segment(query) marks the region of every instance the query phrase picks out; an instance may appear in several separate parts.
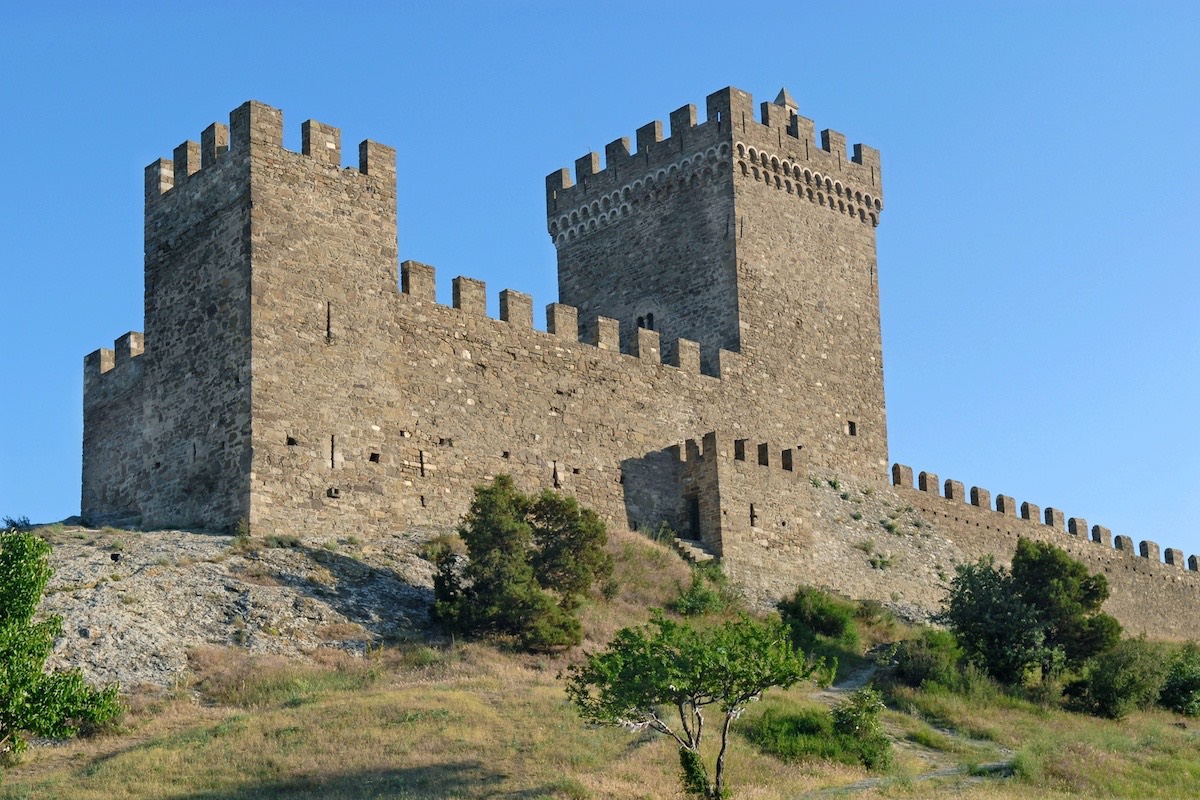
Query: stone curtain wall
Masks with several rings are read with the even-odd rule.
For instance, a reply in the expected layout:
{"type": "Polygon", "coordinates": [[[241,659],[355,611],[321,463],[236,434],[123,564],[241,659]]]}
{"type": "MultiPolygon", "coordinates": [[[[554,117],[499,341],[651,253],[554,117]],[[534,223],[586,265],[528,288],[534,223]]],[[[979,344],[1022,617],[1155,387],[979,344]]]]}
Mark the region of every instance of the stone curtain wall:
{"type": "Polygon", "coordinates": [[[563,170],[548,178],[548,227],[559,248],[562,292],[580,305],[550,304],[545,332],[533,328],[533,298],[511,289],[500,293],[500,320],[487,317],[484,283],[456,277],[450,305],[437,302],[433,267],[406,261],[397,273],[395,155],[381,144],[362,142],[356,167],[343,168],[339,130],[313,121],[302,124],[302,152],[285,150],[280,111],[251,102],[146,172],[146,338],[132,333],[85,359],[84,514],[95,522],[141,515],[143,525],[232,529],[245,518],[254,532],[377,534],[417,527],[454,528],[468,506],[474,486],[508,472],[526,492],[549,486],[575,495],[615,526],[654,527],[663,522],[703,541],[754,603],[767,607],[805,582],[923,614],[939,607],[955,566],[989,552],[1006,562],[1020,534],[1054,541],[1108,576],[1114,592],[1108,607],[1133,633],[1200,638],[1200,576],[1171,548],[1163,565],[1154,543],[1108,545],[1108,531],[1038,508],[974,488],[972,505],[956,481],[939,497],[937,476],[898,471],[899,486],[888,486],[874,229],[882,208],[878,154],[827,130],[819,137],[789,102],[763,104],[756,122],[750,95],[728,88],[709,97],[704,124],[689,105],[671,115],[671,137],[656,122],[639,130],[636,153],[621,140],[577,163],[575,183],[563,170]]]}
{"type": "Polygon", "coordinates": [[[142,446],[144,390],[143,336],[131,331],[115,341],[113,350],[101,349],[86,356],[84,361],[83,452],[81,514],[95,524],[104,524],[141,515],[138,496],[142,488],[142,446]]]}
{"type": "Polygon", "coordinates": [[[902,498],[940,527],[970,560],[991,552],[999,563],[1009,563],[1018,536],[1049,542],[1070,552],[1072,556],[1084,562],[1092,572],[1104,572],[1113,593],[1104,609],[1119,618],[1133,636],[1143,632],[1157,637],[1200,638],[1200,574],[1195,556],[1185,565],[1181,551],[1170,547],[1166,553],[1173,563],[1165,563],[1160,557],[1158,543],[1145,541],[1135,550],[1128,536],[1113,537],[1107,528],[1095,524],[1090,530],[1084,518],[1069,518],[1065,527],[1063,513],[1050,507],[1043,512],[1027,502],[1018,505],[1012,497],[997,494],[993,505],[991,492],[974,486],[968,494],[958,481],[947,481],[950,497],[944,496],[936,475],[922,472],[924,489],[913,489],[912,470],[896,464],[893,477],[902,498]]]}

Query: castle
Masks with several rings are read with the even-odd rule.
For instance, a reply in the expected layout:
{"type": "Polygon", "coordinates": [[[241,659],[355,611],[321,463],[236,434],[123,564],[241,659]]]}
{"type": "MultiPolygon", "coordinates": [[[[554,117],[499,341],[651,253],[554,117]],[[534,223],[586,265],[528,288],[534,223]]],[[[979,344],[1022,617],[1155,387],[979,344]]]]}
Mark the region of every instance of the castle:
{"type": "Polygon", "coordinates": [[[1054,541],[1110,576],[1110,610],[1130,628],[1164,636],[1200,636],[1198,559],[1129,540],[1046,509],[947,481],[895,464],[889,485],[875,234],[884,207],[879,152],[828,129],[817,134],[786,91],[755,112],[750,94],[729,87],[707,97],[704,122],[690,105],[637,131],[635,144],[623,139],[546,178],[547,227],[557,249],[560,302],[546,308],[546,331],[535,329],[531,296],[507,288],[499,294],[499,320],[487,317],[485,284],[458,276],[450,306],[437,303],[433,267],[397,258],[395,152],[371,140],[360,143],[357,168],[343,168],[339,130],[311,120],[302,124],[302,152],[284,150],[282,113],[252,101],[145,169],[145,333],[129,333],[85,358],[82,514],[88,522],[231,530],[244,520],[252,531],[359,534],[456,525],[478,484],[506,472],[525,490],[551,486],[573,494],[612,523],[637,529],[667,524],[720,561],[753,600],[767,603],[810,581],[858,596],[936,607],[952,564],[990,552],[1006,560],[1020,535],[1054,541]]]}

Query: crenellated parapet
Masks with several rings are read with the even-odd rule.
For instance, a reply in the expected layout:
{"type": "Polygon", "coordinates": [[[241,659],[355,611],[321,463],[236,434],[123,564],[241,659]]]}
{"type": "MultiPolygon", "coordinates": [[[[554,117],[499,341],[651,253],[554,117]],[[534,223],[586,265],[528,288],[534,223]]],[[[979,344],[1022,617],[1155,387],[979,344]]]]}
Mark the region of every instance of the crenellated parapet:
{"type": "MultiPolygon", "coordinates": [[[[1109,528],[1097,524],[1089,527],[1086,519],[1079,517],[1065,518],[1061,510],[1048,506],[1043,513],[1038,505],[1022,501],[1019,507],[1013,497],[996,494],[994,506],[991,491],[980,487],[970,487],[969,498],[964,492],[964,483],[947,479],[944,484],[944,494],[940,491],[936,476],[923,471],[916,490],[952,503],[965,504],[1002,516],[1015,517],[1031,525],[1096,545],[1107,551],[1114,551],[1124,556],[1143,558],[1152,563],[1193,571],[1200,571],[1200,557],[1193,555],[1185,563],[1182,550],[1167,547],[1164,561],[1160,556],[1159,544],[1145,539],[1136,545],[1130,537],[1121,535],[1113,536],[1109,528]]],[[[914,490],[912,468],[898,463],[891,466],[892,485],[907,490],[914,490]]]]}
{"type": "Polygon", "coordinates": [[[143,355],[145,348],[144,335],[140,332],[130,331],[115,340],[113,349],[102,348],[94,351],[85,356],[84,363],[85,391],[88,386],[98,386],[100,380],[118,380],[126,374],[128,365],[132,364],[143,355]]]}
{"type": "Polygon", "coordinates": [[[760,437],[748,437],[726,432],[709,432],[700,439],[686,439],[682,445],[674,448],[683,463],[696,463],[718,461],[744,464],[749,467],[761,467],[766,471],[791,474],[802,483],[809,481],[805,449],[802,444],[785,442],[780,440],[764,440],[760,437]]]}
{"type": "Polygon", "coordinates": [[[705,122],[698,122],[696,105],[686,105],[669,114],[669,135],[665,136],[662,122],[657,120],[637,129],[634,151],[627,136],[607,144],[602,165],[599,153],[593,151],[576,160],[573,171],[563,167],[546,178],[547,228],[553,240],[559,246],[677,193],[725,179],[729,171],[736,168],[739,174],[863,222],[876,225],[883,206],[879,152],[865,145],[856,143],[848,154],[845,135],[832,130],[822,130],[818,143],[813,120],[800,116],[785,91],[774,103],[763,102],[756,120],[751,94],[730,87],[707,96],[705,122]]]}
{"type": "MultiPolygon", "coordinates": [[[[663,343],[657,331],[638,329],[627,347],[622,347],[618,320],[595,315],[581,323],[579,311],[573,306],[557,303],[547,305],[545,311],[546,328],[545,332],[533,329],[533,300],[531,295],[505,288],[499,295],[499,316],[493,322],[527,330],[543,338],[547,347],[576,344],[635,360],[645,364],[667,367],[682,372],[717,378],[737,374],[741,367],[741,354],[726,350],[720,350],[715,373],[701,372],[699,343],[682,338],[663,343]]],[[[413,302],[428,304],[466,316],[488,318],[486,284],[480,280],[459,276],[452,280],[452,303],[448,306],[437,302],[435,267],[411,260],[401,263],[401,295],[413,302]]]]}
{"type": "Polygon", "coordinates": [[[283,148],[283,115],[281,110],[256,101],[249,101],[230,112],[228,125],[215,121],[201,133],[200,142],[188,140],[175,147],[171,159],[159,158],[145,168],[145,197],[149,203],[197,180],[232,156],[270,151],[304,157],[341,173],[349,180],[369,182],[375,190],[395,194],[395,149],[367,139],[359,144],[357,167],[342,168],[341,133],[339,129],[311,119],[301,124],[302,149],[298,154],[283,148]]]}

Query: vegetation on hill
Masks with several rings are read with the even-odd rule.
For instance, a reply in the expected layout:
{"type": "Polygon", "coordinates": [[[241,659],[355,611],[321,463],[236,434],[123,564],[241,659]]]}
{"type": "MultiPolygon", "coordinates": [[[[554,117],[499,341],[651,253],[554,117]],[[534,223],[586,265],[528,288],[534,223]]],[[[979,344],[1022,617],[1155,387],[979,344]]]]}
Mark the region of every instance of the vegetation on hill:
{"type": "Polygon", "coordinates": [[[73,736],[85,728],[92,728],[108,721],[120,713],[121,707],[117,697],[118,687],[96,690],[88,686],[79,670],[46,672],[45,663],[62,628],[62,619],[56,615],[35,622],[35,616],[52,573],[49,563],[50,545],[29,531],[13,529],[0,534],[0,764],[25,751],[29,735],[62,739],[73,736]]]}
{"type": "MultiPolygon", "coordinates": [[[[866,796],[1024,798],[1069,797],[1187,797],[1200,779],[1200,736],[1188,715],[1200,711],[1200,647],[1128,640],[1074,663],[1064,654],[1048,662],[1039,655],[1012,682],[1001,682],[985,661],[952,630],[906,627],[875,602],[853,602],[804,586],[781,605],[781,616],[748,613],[712,567],[691,568],[671,550],[633,533],[613,531],[600,551],[612,572],[575,592],[537,580],[535,523],[526,515],[529,537],[503,523],[497,541],[525,543],[522,553],[537,588],[577,620],[583,647],[525,653],[521,636],[503,628],[484,628],[478,640],[423,638],[372,647],[364,659],[319,649],[304,663],[217,647],[192,652],[192,672],[171,694],[131,694],[121,727],[49,748],[32,747],[4,774],[0,798],[452,798],[678,798],[680,765],[705,768],[690,786],[706,794],[774,800],[854,786],[866,796]],[[667,729],[703,731],[695,716],[705,708],[710,732],[735,716],[722,735],[696,736],[695,756],[680,757],[680,743],[633,713],[651,712],[667,729]],[[837,665],[843,685],[826,690],[796,677],[819,657],[837,665]],[[712,676],[738,677],[731,665],[750,665],[747,686],[779,684],[753,703],[712,676]],[[766,660],[735,657],[748,641],[775,655],[766,660]],[[585,724],[589,720],[625,719],[640,731],[585,724]],[[719,782],[710,780],[722,748],[728,753],[719,782]]],[[[1086,607],[1065,602],[1087,581],[1068,564],[1051,609],[1086,607]]],[[[1069,625],[1045,628],[1042,646],[1069,625]]],[[[1058,555],[1031,553],[1041,564],[1058,562],[1058,555]]],[[[497,496],[494,505],[530,508],[497,496]]],[[[454,552],[449,538],[432,549],[454,552]]]]}
{"type": "Polygon", "coordinates": [[[509,475],[500,475],[490,485],[476,487],[472,504],[458,532],[467,549],[465,561],[448,546],[436,554],[435,602],[430,616],[457,631],[473,635],[489,634],[515,637],[527,650],[542,651],[579,644],[583,634],[576,612],[593,586],[611,576],[611,557],[603,550],[608,537],[603,523],[592,510],[580,507],[575,499],[548,490],[531,497],[516,490],[509,475]]]}

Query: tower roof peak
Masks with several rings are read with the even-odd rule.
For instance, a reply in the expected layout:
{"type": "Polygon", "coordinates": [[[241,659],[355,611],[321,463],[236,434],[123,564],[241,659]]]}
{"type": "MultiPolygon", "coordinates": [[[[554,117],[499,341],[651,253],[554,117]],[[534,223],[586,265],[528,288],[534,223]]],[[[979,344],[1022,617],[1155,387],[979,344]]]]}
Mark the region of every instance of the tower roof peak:
{"type": "Polygon", "coordinates": [[[775,104],[784,106],[794,113],[798,112],[798,105],[785,86],[781,88],[774,102],[775,104]]]}

